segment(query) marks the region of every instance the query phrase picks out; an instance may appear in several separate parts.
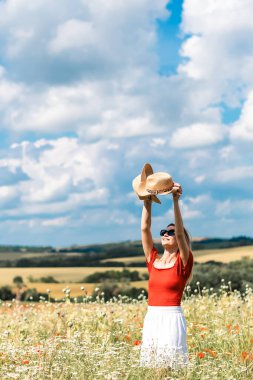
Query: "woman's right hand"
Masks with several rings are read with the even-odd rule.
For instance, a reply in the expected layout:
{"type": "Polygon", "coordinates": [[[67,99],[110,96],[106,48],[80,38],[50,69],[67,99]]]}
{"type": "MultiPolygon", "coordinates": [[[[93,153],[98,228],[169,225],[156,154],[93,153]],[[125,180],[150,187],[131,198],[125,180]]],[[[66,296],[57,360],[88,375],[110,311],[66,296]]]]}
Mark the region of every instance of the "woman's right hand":
{"type": "Polygon", "coordinates": [[[149,195],[144,198],[144,202],[151,203],[152,201],[152,195],[149,195]]]}
{"type": "Polygon", "coordinates": [[[174,199],[179,199],[182,194],[183,191],[181,185],[178,183],[174,183],[172,190],[173,198],[174,199]]]}

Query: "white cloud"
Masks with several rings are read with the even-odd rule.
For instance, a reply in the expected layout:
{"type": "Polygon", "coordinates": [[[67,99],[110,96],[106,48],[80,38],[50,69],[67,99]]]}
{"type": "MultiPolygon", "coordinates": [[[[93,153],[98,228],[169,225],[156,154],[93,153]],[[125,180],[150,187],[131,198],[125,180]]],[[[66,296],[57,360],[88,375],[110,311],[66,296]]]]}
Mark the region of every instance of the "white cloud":
{"type": "Polygon", "coordinates": [[[215,208],[215,212],[216,216],[220,217],[222,218],[231,216],[233,209],[234,206],[232,201],[230,200],[232,199],[227,199],[223,201],[218,201],[215,208]]]}
{"type": "Polygon", "coordinates": [[[23,227],[27,227],[31,229],[46,228],[50,228],[66,226],[69,221],[69,217],[63,217],[47,219],[36,218],[24,219],[22,217],[18,220],[14,220],[8,219],[0,222],[0,223],[3,227],[4,225],[10,227],[14,230],[23,226],[23,227]]]}
{"type": "Polygon", "coordinates": [[[2,209],[9,206],[18,198],[19,194],[19,192],[17,188],[12,186],[0,186],[0,205],[1,209],[2,209]]]}
{"type": "Polygon", "coordinates": [[[67,224],[68,222],[68,217],[59,217],[61,218],[46,219],[41,222],[41,225],[45,227],[60,227],[67,224]]]}
{"type": "Polygon", "coordinates": [[[85,118],[89,119],[92,115],[98,111],[99,102],[95,102],[95,93],[91,87],[77,85],[71,87],[61,86],[48,88],[38,94],[30,90],[20,101],[16,108],[11,109],[7,112],[5,117],[6,121],[11,128],[17,131],[23,131],[52,132],[54,133],[58,131],[71,130],[71,124],[76,130],[79,123],[85,118]],[[87,103],[91,104],[91,108],[87,108],[83,105],[87,103]]]}
{"type": "MultiPolygon", "coordinates": [[[[220,109],[215,105],[217,88],[214,89],[198,81],[189,80],[183,75],[168,77],[160,77],[157,72],[158,60],[154,52],[157,37],[156,32],[156,19],[168,17],[165,0],[153,2],[148,0],[121,2],[113,0],[106,4],[102,0],[90,1],[75,0],[70,3],[65,0],[56,0],[53,5],[49,0],[35,2],[19,0],[0,4],[3,19],[0,25],[4,46],[11,47],[18,45],[16,57],[9,57],[10,73],[16,78],[21,78],[26,84],[21,96],[5,111],[2,125],[18,133],[33,131],[37,133],[53,133],[71,131],[88,140],[111,137],[116,138],[151,135],[155,136],[153,148],[169,130],[176,131],[179,126],[187,125],[194,130],[201,124],[205,126],[205,132],[198,133],[199,137],[188,143],[192,147],[199,144],[210,145],[220,140],[213,128],[213,133],[209,132],[209,126],[220,125],[220,109]],[[28,54],[31,50],[34,54],[27,59],[28,54]],[[12,34],[6,32],[12,26],[12,34]]],[[[178,146],[183,143],[173,137],[174,146],[178,146]]],[[[179,133],[188,133],[184,127],[179,133]]]]}
{"type": "Polygon", "coordinates": [[[224,138],[224,127],[217,125],[213,125],[201,123],[197,123],[183,128],[180,128],[173,133],[170,143],[172,147],[177,148],[191,148],[212,145],[220,141],[224,138]]]}
{"type": "Polygon", "coordinates": [[[62,138],[55,140],[40,140],[34,143],[25,142],[13,145],[12,150],[9,157],[0,160],[0,168],[8,169],[13,172],[19,170],[26,175],[26,180],[22,180],[12,186],[5,186],[0,189],[0,195],[4,198],[12,197],[18,193],[21,204],[19,209],[14,208],[4,212],[9,215],[45,213],[53,214],[53,212],[60,213],[68,211],[84,205],[91,205],[104,204],[108,198],[108,192],[107,187],[113,173],[114,164],[106,157],[100,164],[100,156],[106,150],[107,142],[100,142],[88,145],[82,144],[75,138],[62,138]],[[14,159],[10,155],[18,156],[14,159]]]}
{"type": "Polygon", "coordinates": [[[222,147],[219,152],[220,158],[224,160],[231,160],[232,157],[236,155],[236,152],[235,147],[232,146],[232,145],[229,145],[222,147]]]}
{"type": "MultiPolygon", "coordinates": [[[[162,130],[155,121],[153,112],[147,110],[147,105],[144,104],[142,97],[138,99],[132,97],[131,95],[125,94],[123,88],[121,94],[115,93],[114,84],[108,81],[108,86],[106,87],[98,82],[73,84],[68,86],[53,86],[43,89],[39,93],[27,88],[22,92],[22,96],[17,97],[21,92],[22,88],[16,88],[15,101],[12,106],[5,110],[4,121],[5,126],[17,132],[31,131],[43,133],[54,133],[62,131],[73,131],[86,138],[92,139],[95,138],[122,137],[144,135],[158,133],[162,130]]],[[[7,90],[6,84],[2,91],[7,90]]],[[[0,84],[0,98],[1,96],[1,82],[0,84]]],[[[11,90],[9,96],[11,96],[11,90]]]]}
{"type": "Polygon", "coordinates": [[[111,137],[116,138],[120,138],[138,136],[146,135],[150,134],[159,133],[159,130],[157,130],[157,126],[152,124],[151,117],[141,117],[129,118],[123,114],[124,115],[119,115],[119,118],[115,117],[117,115],[113,115],[113,118],[108,120],[107,118],[102,120],[100,124],[92,125],[90,129],[80,130],[79,135],[90,138],[96,138],[99,136],[105,138],[111,137]]]}
{"type": "Polygon", "coordinates": [[[212,201],[212,199],[209,194],[201,194],[194,197],[192,197],[188,196],[186,199],[187,202],[192,205],[207,205],[209,206],[212,201]]]}
{"type": "Polygon", "coordinates": [[[60,199],[49,203],[44,202],[44,203],[34,201],[29,203],[25,203],[26,199],[23,199],[23,205],[20,205],[18,209],[16,208],[10,208],[2,212],[2,216],[12,217],[22,215],[30,216],[35,215],[39,215],[43,218],[46,215],[61,215],[67,213],[71,213],[78,215],[80,208],[85,207],[97,207],[104,206],[108,204],[108,190],[104,187],[93,192],[84,194],[73,193],[68,195],[64,201],[60,199]]]}
{"type": "Polygon", "coordinates": [[[83,76],[89,77],[93,73],[97,76],[105,75],[113,78],[123,66],[128,67],[134,67],[140,65],[146,66],[154,63],[153,54],[148,50],[154,45],[156,37],[156,19],[168,16],[166,6],[167,0],[158,0],[154,2],[146,0],[124,2],[115,0],[105,2],[101,0],[71,0],[57,0],[53,2],[49,0],[10,0],[0,3],[0,11],[1,15],[0,26],[4,47],[3,51],[7,59],[11,60],[11,66],[16,75],[26,81],[35,80],[52,82],[66,79],[66,74],[61,71],[68,69],[68,76],[75,80],[83,76]],[[56,59],[56,54],[60,54],[60,60],[56,59]],[[76,55],[69,54],[75,50],[76,55]],[[32,50],[33,54],[29,54],[32,50]]]}
{"type": "MultiPolygon", "coordinates": [[[[217,201],[215,209],[215,215],[221,218],[226,218],[228,217],[236,224],[243,222],[243,220],[247,220],[251,219],[251,217],[253,209],[253,201],[250,199],[241,199],[234,200],[229,198],[222,201],[217,201]]],[[[250,223],[249,226],[250,228],[250,223]]]]}
{"type": "Polygon", "coordinates": [[[23,0],[11,1],[0,4],[3,19],[0,23],[3,39],[3,46],[10,47],[18,45],[16,57],[6,57],[11,75],[23,81],[22,95],[5,110],[2,121],[3,127],[13,130],[17,133],[32,131],[36,133],[53,133],[71,131],[88,140],[111,137],[116,138],[151,135],[155,136],[156,142],[169,130],[175,130],[186,123],[197,123],[200,118],[203,123],[219,123],[220,110],[216,106],[206,107],[213,97],[208,88],[195,84],[181,76],[167,78],[158,76],[158,60],[154,49],[156,42],[156,19],[169,17],[165,0],[153,2],[148,0],[121,2],[113,0],[108,3],[98,0],[92,2],[76,0],[70,3],[65,0],[56,0],[53,5],[49,0],[32,2],[27,1],[25,6],[23,0]],[[13,32],[8,34],[10,26],[13,32]]]}
{"type": "MultiPolygon", "coordinates": [[[[123,240],[127,240],[126,232],[125,228],[130,226],[130,227],[134,225],[139,227],[140,220],[134,214],[127,210],[117,209],[113,209],[97,208],[96,212],[93,210],[89,209],[84,213],[80,217],[77,221],[74,221],[74,223],[85,226],[99,226],[102,224],[105,228],[118,227],[121,229],[121,236],[123,236],[123,240]]],[[[118,236],[113,236],[114,232],[112,229],[112,239],[118,240],[118,236]]],[[[101,235],[101,231],[96,230],[94,234],[101,235]]]]}
{"type": "MultiPolygon", "coordinates": [[[[30,225],[34,234],[59,226],[59,236],[65,236],[64,229],[74,225],[82,232],[85,225],[86,239],[96,239],[88,236],[90,226],[103,222],[108,231],[121,230],[127,226],[135,232],[140,220],[135,214],[140,203],[134,194],[130,195],[132,178],[137,175],[145,162],[151,162],[155,170],[168,171],[183,185],[185,195],[182,199],[182,213],[191,226],[196,226],[196,232],[219,229],[215,212],[233,219],[236,212],[229,207],[239,195],[234,191],[234,198],[227,196],[241,180],[248,180],[243,192],[245,197],[251,197],[252,177],[252,156],[250,143],[252,139],[252,68],[253,46],[252,8],[247,0],[238,1],[185,0],[181,27],[184,38],[181,50],[182,60],[175,75],[159,76],[159,58],[157,54],[157,19],[168,17],[167,1],[133,0],[126,1],[78,0],[8,0],[0,3],[0,40],[2,61],[6,67],[0,66],[0,125],[12,145],[10,150],[1,149],[0,168],[1,184],[0,193],[2,218],[13,218],[20,231],[30,225]],[[240,107],[244,107],[238,121],[228,126],[224,125],[222,116],[224,104],[229,114],[229,107],[240,107]]],[[[167,220],[165,215],[157,221],[167,220]]],[[[222,228],[229,232],[224,222],[222,228]]]]}
{"type": "Polygon", "coordinates": [[[19,55],[25,48],[33,37],[33,30],[31,29],[18,29],[18,28],[10,32],[10,39],[12,40],[12,44],[10,44],[7,48],[6,53],[9,58],[14,58],[14,57],[19,55]]]}
{"type": "Polygon", "coordinates": [[[167,142],[165,138],[153,138],[150,143],[151,146],[154,147],[164,146],[166,143],[167,142]]]}
{"type": "Polygon", "coordinates": [[[235,185],[239,184],[235,182],[238,180],[247,179],[253,178],[253,166],[237,166],[239,167],[235,167],[222,170],[217,173],[216,180],[220,182],[234,182],[234,186],[235,185]]]}
{"type": "Polygon", "coordinates": [[[184,220],[194,219],[199,218],[202,216],[202,211],[198,209],[197,210],[192,209],[190,205],[188,205],[183,202],[181,203],[182,213],[184,220]]]}
{"type": "Polygon", "coordinates": [[[240,140],[253,142],[253,89],[248,95],[247,99],[244,104],[241,113],[240,117],[238,121],[234,123],[233,127],[231,129],[230,135],[232,140],[235,141],[240,140]]]}
{"type": "Polygon", "coordinates": [[[253,60],[253,48],[251,43],[253,34],[252,20],[253,14],[253,8],[248,0],[243,0],[239,2],[235,0],[216,1],[210,0],[185,0],[182,25],[182,32],[192,36],[188,37],[182,47],[181,55],[189,60],[179,66],[179,71],[195,79],[201,80],[212,88],[216,88],[215,101],[222,100],[233,106],[237,105],[242,95],[245,94],[245,90],[253,85],[250,67],[253,60]]]}
{"type": "Polygon", "coordinates": [[[215,32],[220,33],[226,31],[231,32],[231,24],[238,30],[246,28],[253,29],[251,19],[252,21],[253,11],[248,0],[243,0],[239,2],[236,0],[225,0],[221,2],[210,0],[206,0],[203,2],[200,0],[184,0],[184,13],[183,28],[188,33],[198,33],[205,31],[206,34],[214,32],[214,22],[215,24],[215,32]],[[227,17],[223,18],[226,12],[227,17]]]}
{"type": "Polygon", "coordinates": [[[23,93],[25,89],[22,85],[9,80],[6,77],[6,71],[1,65],[0,68],[0,110],[5,111],[7,106],[13,102],[21,98],[21,96],[23,93]]]}
{"type": "Polygon", "coordinates": [[[184,152],[183,150],[183,154],[184,160],[188,160],[187,161],[188,166],[186,170],[191,172],[192,174],[196,175],[196,170],[205,170],[205,168],[208,168],[208,164],[212,158],[212,150],[204,147],[202,147],[198,148],[200,149],[196,148],[193,150],[188,150],[184,152]]]}
{"type": "MultiPolygon", "coordinates": [[[[68,50],[84,48],[88,48],[97,43],[96,38],[96,31],[93,26],[91,22],[87,22],[75,19],[71,19],[58,26],[57,29],[56,35],[53,40],[49,42],[49,48],[50,52],[55,53],[64,52],[62,51],[68,50]]],[[[80,49],[78,52],[80,55],[80,49]]]]}
{"type": "Polygon", "coordinates": [[[206,176],[204,175],[200,175],[195,177],[195,181],[197,184],[201,184],[204,180],[205,181],[206,176]]]}
{"type": "MultiPolygon", "coordinates": [[[[194,198],[192,197],[184,197],[180,202],[180,206],[182,214],[183,219],[185,220],[198,219],[203,217],[203,206],[207,207],[208,203],[209,205],[211,200],[209,196],[205,194],[201,194],[201,195],[194,198]]],[[[174,218],[174,212],[173,208],[169,210],[169,218],[173,220],[174,218]]]]}

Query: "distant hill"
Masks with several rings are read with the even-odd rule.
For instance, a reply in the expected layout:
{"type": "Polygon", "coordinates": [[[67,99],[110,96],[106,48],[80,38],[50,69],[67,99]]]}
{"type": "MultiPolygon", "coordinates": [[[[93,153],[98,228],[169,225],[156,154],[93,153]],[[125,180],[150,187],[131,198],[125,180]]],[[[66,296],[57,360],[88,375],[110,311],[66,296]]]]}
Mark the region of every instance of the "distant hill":
{"type": "MultiPolygon", "coordinates": [[[[56,251],[64,253],[68,252],[91,253],[91,252],[96,253],[109,252],[113,254],[117,252],[117,251],[128,250],[128,256],[136,256],[136,250],[142,249],[141,241],[124,241],[126,242],[104,244],[96,245],[78,246],[74,246],[67,248],[60,248],[56,251]]],[[[192,238],[192,249],[195,250],[218,249],[229,248],[243,246],[253,245],[253,238],[245,236],[239,236],[237,237],[233,237],[229,239],[225,238],[214,238],[198,237],[192,238]]],[[[160,238],[155,238],[154,241],[158,249],[162,247],[160,242],[160,238]]],[[[123,257],[125,256],[119,255],[123,257]]]]}
{"type": "Polygon", "coordinates": [[[219,238],[205,238],[197,240],[193,239],[192,243],[192,247],[194,250],[217,249],[230,248],[244,246],[248,246],[253,244],[253,238],[248,237],[244,236],[237,236],[239,237],[234,237],[229,239],[219,238]]]}
{"type": "MultiPolygon", "coordinates": [[[[42,247],[16,246],[0,246],[0,267],[59,267],[104,266],[124,266],[124,263],[111,261],[104,262],[101,260],[108,259],[143,256],[143,251],[141,241],[127,241],[119,243],[100,244],[83,246],[73,246],[64,248],[42,247]]],[[[253,239],[245,236],[240,236],[229,239],[217,238],[201,238],[193,239],[192,244],[192,250],[199,250],[222,249],[236,247],[253,245],[253,239]]],[[[161,243],[157,241],[156,246],[161,253],[163,251],[161,243]]]]}
{"type": "Polygon", "coordinates": [[[51,252],[56,250],[53,247],[49,246],[37,246],[11,245],[0,245],[0,253],[3,252],[5,253],[10,252],[10,253],[15,252],[30,253],[30,252],[34,253],[47,252],[51,252]]]}

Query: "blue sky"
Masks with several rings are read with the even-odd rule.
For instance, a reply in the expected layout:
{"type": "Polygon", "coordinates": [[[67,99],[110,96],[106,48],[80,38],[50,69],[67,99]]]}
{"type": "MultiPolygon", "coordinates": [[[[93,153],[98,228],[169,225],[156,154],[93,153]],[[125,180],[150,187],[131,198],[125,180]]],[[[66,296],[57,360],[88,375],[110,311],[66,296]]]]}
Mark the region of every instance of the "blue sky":
{"type": "MultiPolygon", "coordinates": [[[[0,2],[0,104],[0,244],[31,244],[63,246],[73,244],[87,244],[140,239],[141,203],[132,191],[132,179],[139,174],[145,162],[150,162],[154,170],[170,172],[174,180],[181,183],[184,191],[181,204],[185,225],[193,236],[228,237],[243,235],[252,236],[253,191],[253,88],[252,67],[253,63],[252,26],[253,9],[247,0],[225,0],[221,2],[210,0],[158,1],[80,0],[9,0],[0,2]]],[[[158,237],[158,231],[173,219],[171,196],[161,196],[162,205],[153,204],[152,234],[158,237]]]]}

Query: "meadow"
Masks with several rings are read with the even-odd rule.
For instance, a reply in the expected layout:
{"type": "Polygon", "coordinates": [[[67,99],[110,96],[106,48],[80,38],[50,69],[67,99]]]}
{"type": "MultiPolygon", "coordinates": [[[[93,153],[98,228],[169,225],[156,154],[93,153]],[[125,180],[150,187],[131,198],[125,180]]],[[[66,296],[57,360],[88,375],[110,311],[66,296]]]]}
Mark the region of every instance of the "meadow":
{"type": "MultiPolygon", "coordinates": [[[[65,288],[71,288],[71,294],[74,298],[82,294],[81,287],[85,287],[86,291],[90,295],[95,287],[96,288],[98,284],[90,283],[85,283],[81,280],[86,276],[95,272],[103,272],[107,270],[115,269],[120,270],[124,268],[120,267],[115,268],[109,267],[83,267],[71,268],[68,267],[64,268],[0,268],[0,287],[6,285],[13,286],[13,278],[17,276],[21,276],[26,284],[27,288],[36,288],[38,292],[45,293],[49,289],[50,289],[52,297],[62,298],[63,294],[62,290],[65,288]],[[31,275],[35,278],[39,278],[47,276],[53,276],[59,283],[30,282],[28,277],[31,275]]],[[[148,282],[146,281],[135,281],[131,282],[131,286],[147,288],[148,282]]],[[[147,269],[144,267],[129,267],[128,270],[137,270],[142,273],[147,273],[147,269]]]]}
{"type": "Polygon", "coordinates": [[[219,291],[215,293],[210,289],[200,289],[198,283],[196,287],[187,286],[182,305],[187,322],[187,339],[190,361],[188,368],[179,370],[161,369],[148,369],[139,367],[139,356],[141,344],[143,322],[147,307],[147,300],[141,296],[136,302],[120,297],[105,303],[99,289],[96,302],[90,302],[89,297],[84,296],[83,303],[70,303],[68,293],[64,302],[54,303],[43,301],[37,303],[1,302],[0,307],[0,329],[1,333],[0,346],[0,379],[40,380],[44,379],[79,380],[118,380],[169,379],[206,380],[210,379],[229,380],[250,380],[253,376],[253,293],[251,288],[246,287],[243,297],[236,291],[231,291],[228,284],[222,282],[219,291]]]}

